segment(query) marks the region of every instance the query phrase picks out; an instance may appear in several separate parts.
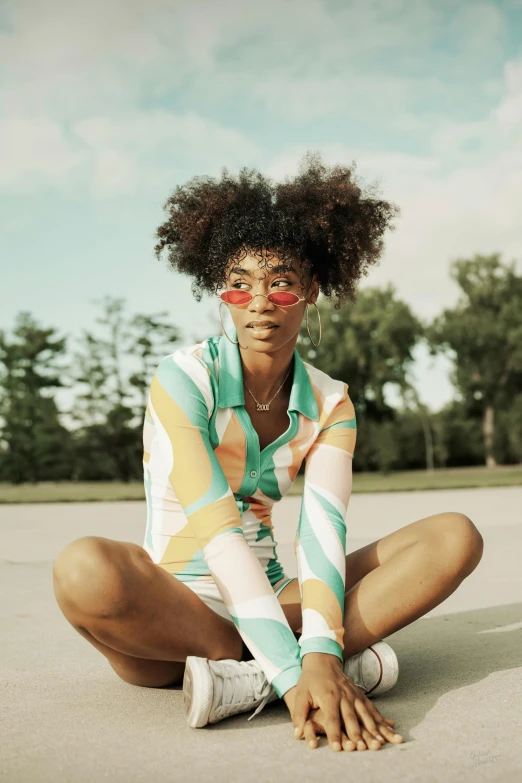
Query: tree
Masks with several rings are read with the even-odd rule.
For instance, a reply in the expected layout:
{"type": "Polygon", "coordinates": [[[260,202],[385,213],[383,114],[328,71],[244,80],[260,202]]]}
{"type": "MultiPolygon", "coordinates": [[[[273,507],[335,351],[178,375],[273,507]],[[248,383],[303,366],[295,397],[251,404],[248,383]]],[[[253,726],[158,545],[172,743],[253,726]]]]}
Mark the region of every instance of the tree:
{"type": "Polygon", "coordinates": [[[54,338],[54,328],[42,329],[28,312],[24,311],[17,315],[13,332],[15,340],[9,341],[4,331],[0,331],[0,361],[2,368],[0,375],[1,386],[0,411],[3,421],[1,437],[3,442],[3,459],[0,469],[2,479],[16,483],[27,481],[35,482],[51,478],[69,478],[72,467],[72,443],[70,435],[61,423],[54,399],[46,395],[47,390],[65,386],[61,379],[64,368],[55,362],[66,350],[66,338],[54,338]]]}
{"type": "MultiPolygon", "coordinates": [[[[345,305],[341,311],[336,311],[329,302],[317,301],[321,320],[321,341],[317,349],[312,345],[307,330],[305,317],[296,343],[304,359],[334,378],[346,382],[357,414],[360,440],[364,442],[360,461],[367,467],[374,465],[384,472],[398,465],[400,457],[397,442],[393,443],[393,428],[386,428],[385,423],[395,421],[396,413],[385,401],[385,384],[396,384],[403,393],[410,388],[408,369],[413,360],[412,350],[423,330],[420,322],[405,303],[397,299],[394,286],[390,284],[384,288],[369,288],[358,292],[356,302],[345,305]]],[[[309,307],[309,327],[314,343],[318,341],[319,331],[315,308],[309,307]]]]}
{"type": "MultiPolygon", "coordinates": [[[[384,386],[388,383],[396,384],[401,388],[408,388],[407,369],[413,361],[412,350],[422,331],[422,326],[406,304],[396,299],[394,286],[390,284],[384,288],[373,288],[358,291],[356,303],[347,305],[340,311],[336,311],[330,303],[318,302],[322,328],[322,339],[317,349],[311,344],[304,319],[298,339],[304,359],[333,377],[348,383],[351,397],[355,407],[360,411],[369,412],[377,418],[389,415],[391,410],[384,398],[384,386]]],[[[309,309],[309,325],[313,340],[317,342],[319,332],[314,307],[309,309]]]]}
{"type": "Polygon", "coordinates": [[[455,364],[451,379],[469,408],[479,403],[482,409],[482,428],[485,462],[488,467],[494,467],[497,463],[494,455],[495,411],[509,404],[510,400],[522,387],[522,276],[516,274],[514,261],[511,265],[503,265],[498,253],[489,256],[475,255],[472,259],[455,259],[449,273],[462,289],[463,294],[454,308],[444,310],[434,321],[427,331],[431,354],[452,351],[455,364]]]}
{"type": "Polygon", "coordinates": [[[179,338],[179,329],[164,319],[168,313],[162,312],[152,315],[137,314],[130,319],[125,314],[125,299],[107,296],[100,301],[103,308],[102,316],[95,319],[105,330],[100,337],[84,329],[79,352],[75,352],[72,379],[83,386],[69,414],[82,424],[76,433],[77,457],[76,479],[88,480],[117,478],[124,481],[136,478],[141,470],[140,462],[142,457],[141,433],[150,382],[155,366],[179,338]],[[139,369],[132,371],[127,369],[127,359],[139,362],[139,369]],[[139,405],[132,398],[136,389],[140,398],[139,405]]]}
{"type": "Polygon", "coordinates": [[[141,411],[145,410],[147,402],[148,391],[153,374],[159,360],[159,356],[168,345],[169,351],[180,338],[180,331],[178,327],[162,320],[168,316],[166,310],[152,315],[136,314],[130,322],[131,340],[129,347],[131,354],[140,360],[141,366],[138,371],[130,375],[128,382],[133,387],[137,389],[141,397],[141,411]]]}

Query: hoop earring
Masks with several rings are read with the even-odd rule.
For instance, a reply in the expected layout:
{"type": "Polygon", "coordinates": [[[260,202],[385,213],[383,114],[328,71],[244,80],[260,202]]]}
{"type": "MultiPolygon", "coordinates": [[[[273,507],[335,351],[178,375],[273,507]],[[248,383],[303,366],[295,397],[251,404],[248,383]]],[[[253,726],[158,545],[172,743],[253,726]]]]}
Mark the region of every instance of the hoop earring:
{"type": "Polygon", "coordinates": [[[231,340],[228,336],[225,329],[221,316],[221,307],[224,303],[225,302],[221,301],[218,309],[218,313],[222,328],[225,335],[230,342],[235,345],[239,344],[239,340],[236,342],[231,340]]]}
{"type": "Polygon", "coordinates": [[[312,302],[316,308],[317,313],[319,321],[319,339],[318,343],[314,343],[310,335],[308,319],[309,305],[311,303],[307,303],[306,312],[306,322],[309,338],[313,345],[317,347],[320,343],[322,338],[322,331],[320,313],[318,308],[315,302],[312,302]]]}

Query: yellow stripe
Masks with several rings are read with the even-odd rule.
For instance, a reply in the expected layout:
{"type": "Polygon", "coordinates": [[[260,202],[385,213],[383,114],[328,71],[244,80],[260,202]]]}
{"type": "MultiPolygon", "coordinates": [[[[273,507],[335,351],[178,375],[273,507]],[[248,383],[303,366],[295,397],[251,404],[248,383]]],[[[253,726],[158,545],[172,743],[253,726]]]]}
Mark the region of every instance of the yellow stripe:
{"type": "Polygon", "coordinates": [[[232,528],[242,527],[241,517],[233,495],[228,495],[191,514],[190,515],[190,522],[197,534],[199,546],[203,549],[216,535],[232,528]]]}
{"type": "Polygon", "coordinates": [[[212,479],[212,468],[207,449],[201,435],[199,428],[192,424],[190,420],[183,410],[170,396],[165,390],[155,374],[151,383],[151,401],[160,423],[164,428],[169,438],[173,453],[173,469],[170,475],[170,479],[175,492],[184,508],[195,502],[207,492],[211,485],[212,479]]]}
{"type": "Polygon", "coordinates": [[[177,574],[184,570],[199,548],[197,541],[192,535],[189,523],[184,528],[175,535],[170,538],[164,553],[158,565],[170,574],[177,574]]]}
{"type": "Polygon", "coordinates": [[[317,579],[305,579],[302,584],[302,607],[303,611],[308,608],[315,610],[323,616],[330,629],[338,633],[343,625],[343,619],[340,606],[336,596],[331,587],[321,580],[317,579]]]}

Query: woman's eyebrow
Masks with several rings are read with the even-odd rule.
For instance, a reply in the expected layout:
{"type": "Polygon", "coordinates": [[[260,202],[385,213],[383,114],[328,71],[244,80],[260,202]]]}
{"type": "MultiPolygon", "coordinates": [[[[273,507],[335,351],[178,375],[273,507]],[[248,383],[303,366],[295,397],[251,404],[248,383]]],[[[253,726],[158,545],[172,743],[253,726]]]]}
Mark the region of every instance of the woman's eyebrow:
{"type": "MultiPolygon", "coordinates": [[[[278,264],[280,265],[275,266],[270,269],[270,274],[286,273],[295,274],[294,270],[289,268],[282,264],[278,264]]],[[[251,276],[249,271],[240,267],[234,267],[230,271],[231,275],[232,273],[243,274],[249,277],[251,276]]]]}

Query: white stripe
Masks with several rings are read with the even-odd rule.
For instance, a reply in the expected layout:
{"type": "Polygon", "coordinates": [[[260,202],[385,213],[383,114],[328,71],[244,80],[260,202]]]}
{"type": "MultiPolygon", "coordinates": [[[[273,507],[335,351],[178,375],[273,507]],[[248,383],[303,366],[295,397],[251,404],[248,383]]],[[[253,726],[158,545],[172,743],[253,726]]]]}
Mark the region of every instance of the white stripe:
{"type": "Polygon", "coordinates": [[[316,579],[318,578],[312,571],[307,561],[305,553],[301,544],[298,544],[295,548],[298,569],[299,575],[299,581],[301,585],[308,579],[316,579]]]}
{"type": "Polygon", "coordinates": [[[335,630],[330,629],[323,615],[316,610],[311,608],[307,608],[302,611],[303,631],[300,639],[300,643],[304,642],[306,639],[318,636],[325,637],[337,641],[335,630]]]}
{"type": "MultiPolygon", "coordinates": [[[[151,411],[155,422],[156,432],[156,440],[158,444],[161,456],[161,460],[157,460],[161,463],[161,469],[168,475],[170,475],[172,471],[174,459],[172,445],[169,437],[158,416],[151,401],[150,404],[151,411]]],[[[153,442],[151,452],[151,460],[154,449],[154,440],[153,442]]],[[[160,466],[158,463],[158,469],[160,466]]]]}
{"type": "Polygon", "coordinates": [[[233,414],[233,408],[218,408],[214,421],[219,443],[223,442],[222,441],[227,427],[233,414]]]}
{"type": "Polygon", "coordinates": [[[345,519],[347,508],[339,497],[323,487],[318,485],[307,479],[306,481],[307,487],[312,489],[325,498],[341,515],[345,519]]]}
{"type": "Polygon", "coordinates": [[[287,623],[282,607],[274,593],[267,595],[262,595],[247,601],[243,601],[237,602],[227,607],[228,611],[239,618],[260,619],[264,619],[276,621],[286,625],[287,623]]]}

